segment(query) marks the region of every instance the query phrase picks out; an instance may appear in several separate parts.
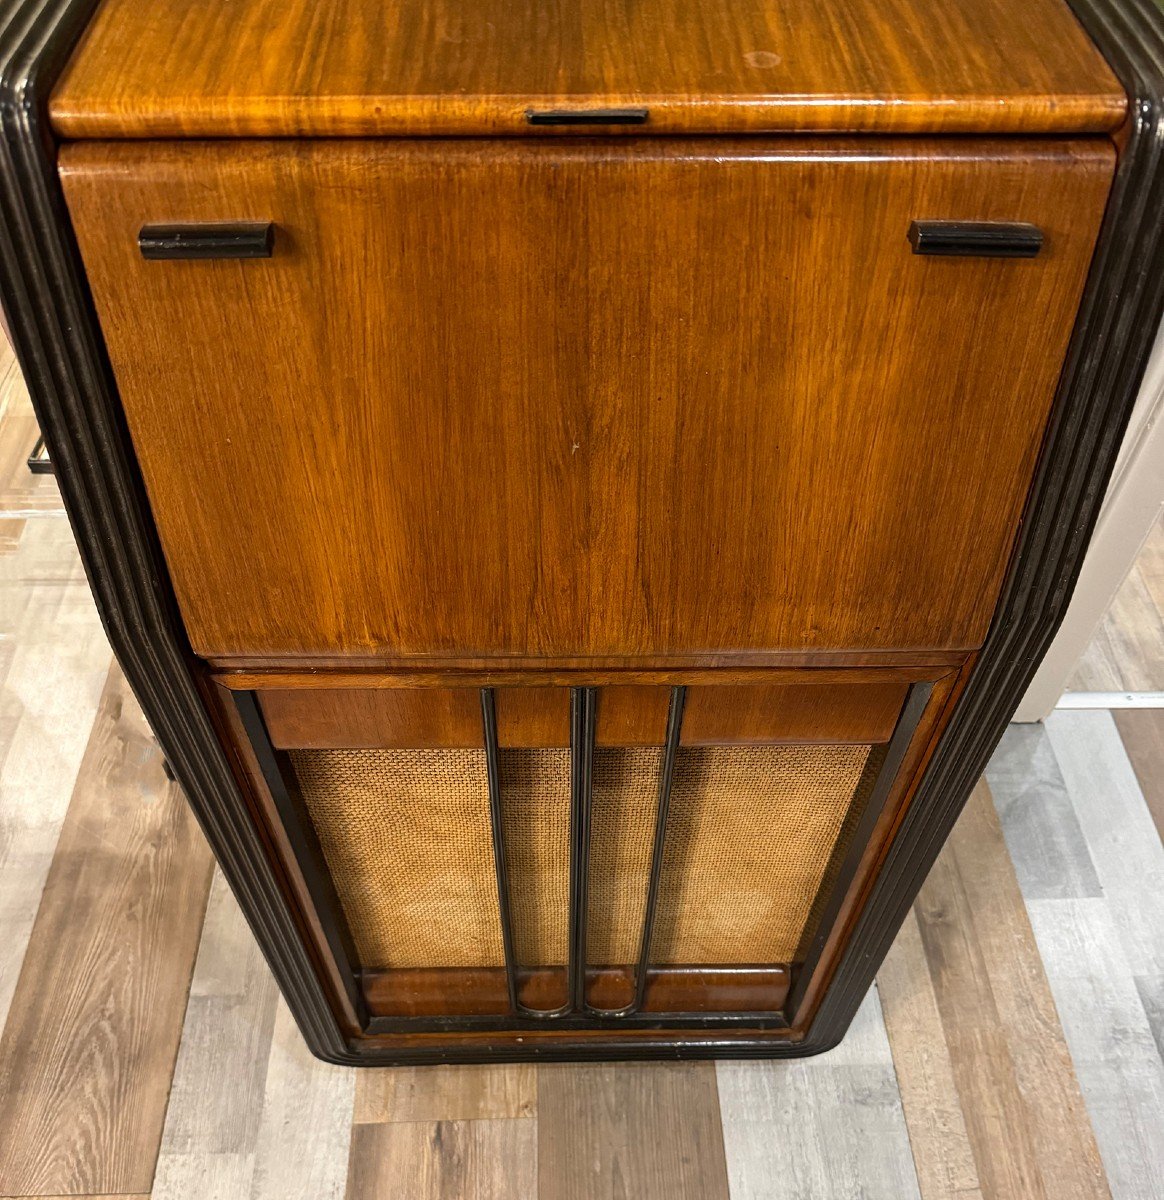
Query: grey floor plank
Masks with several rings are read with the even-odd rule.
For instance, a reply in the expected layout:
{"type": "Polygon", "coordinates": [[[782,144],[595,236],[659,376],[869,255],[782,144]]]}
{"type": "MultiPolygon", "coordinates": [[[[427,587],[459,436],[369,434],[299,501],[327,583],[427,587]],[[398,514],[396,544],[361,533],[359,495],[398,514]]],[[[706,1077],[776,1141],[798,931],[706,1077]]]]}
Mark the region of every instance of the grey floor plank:
{"type": "Polygon", "coordinates": [[[1024,898],[1048,898],[1098,896],[1103,891],[1047,733],[1042,724],[1010,725],[986,770],[986,775],[1024,898]]]}
{"type": "Polygon", "coordinates": [[[1160,1056],[1164,1061],[1164,976],[1137,976],[1134,981],[1160,1056]]]}
{"type": "Polygon", "coordinates": [[[344,1196],[349,1158],[356,1071],[320,1062],[311,1055],[285,1003],[279,999],[263,1098],[251,1194],[252,1200],[340,1200],[344,1196]]]}
{"type": "Polygon", "coordinates": [[[1119,937],[1105,899],[1032,901],[1028,906],[1038,944],[1095,1133],[1114,1200],[1157,1200],[1164,1195],[1164,1068],[1144,1006],[1122,953],[1119,937]]]}
{"type": "Polygon", "coordinates": [[[238,1200],[249,1196],[256,1200],[336,1200],[344,1194],[355,1082],[352,1072],[318,1062],[308,1053],[236,903],[220,873],[216,872],[193,980],[159,1160],[153,1200],[238,1200]]]}
{"type": "Polygon", "coordinates": [[[277,1001],[275,984],[220,873],[216,870],[190,994],[158,1162],[153,1200],[185,1200],[193,1195],[212,1200],[237,1200],[250,1192],[277,1001]]]}
{"type": "Polygon", "coordinates": [[[1047,732],[1099,878],[1132,975],[1156,976],[1164,973],[1164,849],[1113,720],[1108,711],[1055,711],[1046,723],[1047,732]]]}
{"type": "Polygon", "coordinates": [[[865,1000],[845,1041],[836,1050],[816,1058],[787,1061],[719,1062],[717,1070],[730,1189],[733,1200],[817,1200],[820,1196],[846,1200],[907,1200],[920,1195],[910,1145],[876,989],[865,1000]]]}
{"type": "MultiPolygon", "coordinates": [[[[1045,744],[1051,747],[1101,888],[1099,895],[1056,896],[1038,884],[1046,857],[1039,843],[1055,837],[1062,805],[1032,803],[1021,836],[1007,838],[1020,880],[1036,882],[1024,898],[1114,1200],[1139,1200],[1164,1196],[1164,1066],[1154,1032],[1152,998],[1159,995],[1160,960],[1164,953],[1164,907],[1159,896],[1164,879],[1164,851],[1109,712],[1095,711],[1055,712],[1046,724],[1045,744]]],[[[1022,758],[1014,752],[1002,777],[1021,793],[1022,758]]],[[[1011,739],[1011,750],[1020,745],[1041,755],[1044,747],[1037,732],[1011,739]]],[[[1042,780],[1049,775],[1045,761],[1033,773],[1042,780]]]]}

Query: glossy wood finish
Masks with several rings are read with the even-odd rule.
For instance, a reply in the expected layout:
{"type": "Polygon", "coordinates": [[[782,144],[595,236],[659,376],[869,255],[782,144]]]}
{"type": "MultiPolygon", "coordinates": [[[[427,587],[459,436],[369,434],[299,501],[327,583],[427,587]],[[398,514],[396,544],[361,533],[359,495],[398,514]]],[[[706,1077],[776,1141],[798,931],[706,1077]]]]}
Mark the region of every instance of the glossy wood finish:
{"type": "Polygon", "coordinates": [[[478,663],[469,668],[405,668],[388,672],[376,669],[320,671],[303,669],[298,660],[269,670],[224,671],[213,675],[215,683],[228,691],[260,691],[271,688],[309,691],[394,688],[513,687],[540,685],[559,687],[593,687],[605,690],[668,686],[680,675],[690,685],[714,684],[773,685],[882,683],[891,680],[911,682],[929,680],[961,667],[969,657],[964,651],[950,652],[896,652],[890,665],[872,665],[865,661],[868,655],[843,653],[802,656],[812,661],[770,667],[722,665],[714,666],[676,666],[664,669],[622,668],[572,666],[540,669],[531,663],[521,670],[491,667],[478,663]]]}
{"type": "MultiPolygon", "coordinates": [[[[903,705],[910,681],[890,672],[879,682],[863,682],[864,672],[856,671],[851,682],[813,682],[811,672],[802,672],[797,683],[741,685],[720,684],[688,686],[682,740],[684,746],[791,742],[876,743],[888,741],[903,705]]],[[[272,744],[278,749],[379,748],[462,748],[483,746],[480,692],[477,688],[418,688],[326,689],[269,688],[255,691],[272,744]]],[[[528,686],[495,688],[498,743],[503,748],[567,747],[569,743],[569,688],[528,686]]],[[[616,685],[599,689],[596,746],[661,746],[665,739],[669,693],[667,686],[616,685]]]]}
{"type": "Polygon", "coordinates": [[[860,685],[815,685],[811,683],[784,685],[718,686],[691,686],[687,689],[681,742],[684,746],[789,742],[866,743],[885,743],[891,737],[910,686],[905,681],[891,680],[880,683],[860,685]]]}
{"type": "Polygon", "coordinates": [[[634,143],[368,143],[64,146],[61,174],[192,646],[202,655],[589,656],[778,649],[972,647],[984,638],[1012,542],[1111,177],[1113,150],[1100,142],[803,143],[663,141],[634,143]],[[274,219],[275,257],[253,262],[142,262],[135,239],[143,221],[274,219]],[[1031,220],[1047,232],[1047,251],[1030,261],[917,258],[905,230],[918,214],[1031,220]]]}
{"type": "Polygon", "coordinates": [[[335,0],[325,17],[304,1],[237,0],[227,9],[191,7],[182,0],[161,0],[144,9],[134,0],[106,0],[53,96],[53,127],[64,137],[291,136],[562,133],[579,127],[530,125],[527,110],[648,107],[647,125],[599,126],[601,132],[869,131],[884,132],[1090,132],[1118,127],[1127,99],[1062,0],[1025,0],[1021,21],[1006,0],[954,0],[937,6],[917,0],[803,0],[791,11],[774,0],[682,4],[675,0],[586,0],[561,8],[526,0],[404,0],[387,8],[374,0],[335,0]]]}
{"type": "MultiPolygon", "coordinates": [[[[504,968],[438,969],[412,969],[362,971],[361,980],[369,1010],[374,1017],[450,1015],[505,1015],[509,1010],[504,968]]],[[[658,1012],[780,1011],[790,987],[790,968],[781,964],[772,966],[732,967],[661,967],[649,971],[643,1011],[658,1012]]],[[[596,1008],[615,1009],[625,1005],[634,992],[634,967],[600,967],[587,970],[587,1002],[596,1008]]],[[[522,1000],[529,1007],[546,1010],[559,1004],[560,972],[553,969],[532,969],[519,972],[522,1000]]]]}
{"type": "Polygon", "coordinates": [[[430,747],[459,748],[483,746],[480,694],[476,688],[444,689],[316,690],[311,692],[273,688],[255,693],[273,745],[278,749],[322,748],[380,748],[389,749],[430,747]]]}

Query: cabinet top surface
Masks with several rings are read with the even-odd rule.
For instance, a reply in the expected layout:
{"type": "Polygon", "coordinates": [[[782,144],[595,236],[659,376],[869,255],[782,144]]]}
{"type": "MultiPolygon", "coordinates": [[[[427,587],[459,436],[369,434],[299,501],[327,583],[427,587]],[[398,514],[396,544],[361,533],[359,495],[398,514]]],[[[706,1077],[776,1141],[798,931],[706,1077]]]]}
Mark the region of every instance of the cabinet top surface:
{"type": "Polygon", "coordinates": [[[356,0],[232,0],[227,4],[182,0],[104,0],[52,97],[51,118],[63,137],[339,136],[554,133],[881,132],[1103,132],[1120,126],[1127,97],[1063,0],[828,0],[574,0],[571,4],[518,0],[356,0]],[[646,108],[645,125],[531,125],[528,111],[646,108]]]}

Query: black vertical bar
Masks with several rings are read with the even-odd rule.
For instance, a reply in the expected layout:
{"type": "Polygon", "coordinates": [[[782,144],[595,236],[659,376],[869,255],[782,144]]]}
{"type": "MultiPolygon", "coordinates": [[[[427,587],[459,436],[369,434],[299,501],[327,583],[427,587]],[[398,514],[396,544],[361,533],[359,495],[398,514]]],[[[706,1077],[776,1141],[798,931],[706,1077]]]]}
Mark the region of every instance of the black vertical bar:
{"type": "Polygon", "coordinates": [[[592,774],[596,697],[595,688],[572,688],[571,693],[571,794],[569,882],[570,902],[570,932],[568,978],[568,1000],[571,1012],[585,1011],[589,848],[592,789],[592,774]]]}
{"type": "Polygon", "coordinates": [[[649,965],[658,891],[662,872],[672,781],[679,742],[685,701],[685,687],[679,686],[671,688],[664,756],[660,777],[651,864],[636,974],[634,999],[625,1011],[627,1015],[640,1012],[644,999],[647,975],[649,965]]]}
{"type": "Polygon", "coordinates": [[[499,758],[494,693],[492,688],[482,688],[480,692],[490,809],[492,840],[508,995],[511,1013],[517,1014],[519,1008],[510,897],[503,826],[503,815],[499,771],[499,758]]]}
{"type": "Polygon", "coordinates": [[[289,781],[273,745],[253,691],[237,691],[232,693],[237,710],[264,780],[283,825],[283,829],[299,867],[329,949],[337,965],[348,999],[362,1024],[366,1025],[368,1016],[362,990],[357,983],[354,964],[357,956],[329,870],[309,815],[294,783],[289,781]]]}
{"type": "Polygon", "coordinates": [[[855,875],[861,858],[900,771],[901,765],[935,686],[932,682],[920,682],[911,686],[864,811],[851,837],[846,855],[803,962],[797,970],[794,983],[785,1006],[786,1020],[792,1025],[810,979],[815,970],[846,894],[855,875]]]}

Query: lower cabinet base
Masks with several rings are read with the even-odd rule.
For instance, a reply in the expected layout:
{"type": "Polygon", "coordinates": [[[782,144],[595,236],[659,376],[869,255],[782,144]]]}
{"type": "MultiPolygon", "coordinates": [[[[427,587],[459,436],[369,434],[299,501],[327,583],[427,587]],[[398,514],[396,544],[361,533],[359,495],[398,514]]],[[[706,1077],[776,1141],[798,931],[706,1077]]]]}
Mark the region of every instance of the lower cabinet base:
{"type": "Polygon", "coordinates": [[[240,773],[325,985],[337,995],[353,1062],[439,1062],[495,1059],[795,1055],[827,1048],[804,1034],[861,896],[877,867],[929,745],[940,729],[957,674],[946,667],[795,671],[627,688],[585,675],[574,685],[547,687],[540,679],[498,689],[470,676],[463,687],[399,686],[350,690],[218,689],[220,710],[233,735],[240,773]]]}

